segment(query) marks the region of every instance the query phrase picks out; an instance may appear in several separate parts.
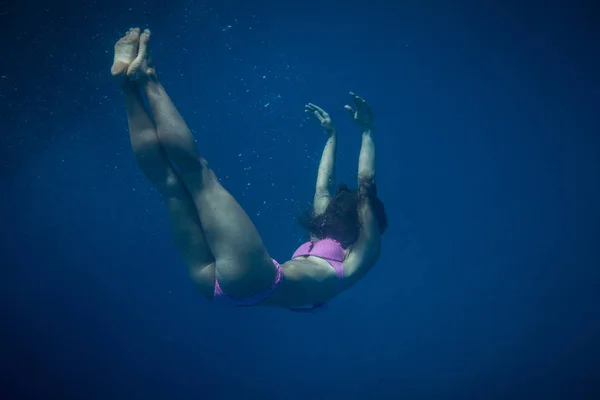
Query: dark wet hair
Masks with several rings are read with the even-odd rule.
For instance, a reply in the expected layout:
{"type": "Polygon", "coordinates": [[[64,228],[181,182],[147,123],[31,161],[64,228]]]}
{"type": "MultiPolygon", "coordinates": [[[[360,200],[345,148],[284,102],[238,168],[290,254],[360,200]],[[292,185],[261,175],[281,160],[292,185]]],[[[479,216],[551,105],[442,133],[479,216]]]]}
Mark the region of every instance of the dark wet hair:
{"type": "Polygon", "coordinates": [[[343,184],[338,186],[334,195],[324,213],[320,215],[314,215],[312,208],[307,209],[298,216],[298,222],[309,234],[319,239],[330,238],[338,241],[344,249],[356,242],[360,233],[360,223],[358,213],[358,206],[365,201],[369,201],[376,217],[380,233],[384,233],[388,225],[387,217],[383,203],[377,196],[376,184],[373,179],[359,181],[359,190],[349,188],[343,184]]]}

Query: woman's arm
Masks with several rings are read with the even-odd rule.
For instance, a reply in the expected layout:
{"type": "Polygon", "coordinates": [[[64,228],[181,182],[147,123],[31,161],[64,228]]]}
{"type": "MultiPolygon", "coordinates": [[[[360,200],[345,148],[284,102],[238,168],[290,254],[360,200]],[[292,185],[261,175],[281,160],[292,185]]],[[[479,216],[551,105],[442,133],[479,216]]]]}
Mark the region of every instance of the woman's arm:
{"type": "Polygon", "coordinates": [[[361,182],[374,181],[375,177],[375,148],[374,137],[372,128],[365,128],[362,133],[362,141],[358,165],[358,178],[359,190],[361,186],[361,182]]]}
{"type": "Polygon", "coordinates": [[[313,205],[313,212],[316,216],[324,213],[330,201],[335,183],[335,159],[337,147],[337,134],[335,130],[330,132],[321,157],[317,177],[313,205]]]}
{"type": "Polygon", "coordinates": [[[313,211],[314,215],[319,215],[324,213],[330,202],[335,182],[335,168],[337,144],[337,133],[330,117],[328,113],[321,108],[309,102],[305,109],[306,112],[313,114],[320,124],[328,138],[322,153],[318,171],[315,191],[313,205],[313,211]]]}
{"type": "Polygon", "coordinates": [[[351,251],[344,263],[345,276],[350,285],[361,279],[377,261],[380,251],[380,234],[377,220],[375,216],[371,202],[375,188],[375,167],[376,155],[373,129],[374,121],[373,112],[366,101],[353,93],[349,93],[354,99],[356,106],[355,110],[349,106],[344,106],[352,115],[354,121],[358,124],[362,131],[361,139],[362,141],[358,165],[358,193],[359,197],[358,214],[361,227],[358,240],[352,246],[351,251]]]}

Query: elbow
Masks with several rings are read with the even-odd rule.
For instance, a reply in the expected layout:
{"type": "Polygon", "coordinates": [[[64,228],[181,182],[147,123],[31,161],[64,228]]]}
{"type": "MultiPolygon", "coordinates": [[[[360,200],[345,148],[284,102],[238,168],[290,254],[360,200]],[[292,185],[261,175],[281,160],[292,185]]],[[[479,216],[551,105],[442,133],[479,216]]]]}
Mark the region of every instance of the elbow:
{"type": "Polygon", "coordinates": [[[363,182],[364,181],[374,181],[375,177],[375,173],[374,169],[368,168],[362,168],[364,169],[359,169],[358,174],[358,179],[359,183],[363,182]]]}
{"type": "Polygon", "coordinates": [[[377,189],[375,179],[375,175],[374,170],[368,170],[370,171],[359,172],[358,179],[358,190],[360,198],[364,200],[369,200],[377,198],[377,189]]]}

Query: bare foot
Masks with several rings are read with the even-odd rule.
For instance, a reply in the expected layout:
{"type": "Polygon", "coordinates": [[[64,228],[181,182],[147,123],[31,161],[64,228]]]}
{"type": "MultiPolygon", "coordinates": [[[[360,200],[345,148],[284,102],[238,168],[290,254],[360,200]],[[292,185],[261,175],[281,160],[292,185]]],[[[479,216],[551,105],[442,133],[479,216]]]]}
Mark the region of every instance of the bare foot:
{"type": "Polygon", "coordinates": [[[114,76],[118,76],[125,75],[130,65],[136,57],[140,35],[140,28],[131,28],[122,38],[117,41],[114,48],[115,51],[114,60],[111,70],[111,74],[114,76]]]}
{"type": "Polygon", "coordinates": [[[149,73],[155,74],[153,68],[149,68],[148,63],[148,52],[147,50],[151,32],[149,29],[145,29],[139,38],[139,46],[137,50],[137,55],[133,61],[130,64],[127,70],[127,77],[134,80],[138,80],[142,78],[147,77],[149,73]]]}

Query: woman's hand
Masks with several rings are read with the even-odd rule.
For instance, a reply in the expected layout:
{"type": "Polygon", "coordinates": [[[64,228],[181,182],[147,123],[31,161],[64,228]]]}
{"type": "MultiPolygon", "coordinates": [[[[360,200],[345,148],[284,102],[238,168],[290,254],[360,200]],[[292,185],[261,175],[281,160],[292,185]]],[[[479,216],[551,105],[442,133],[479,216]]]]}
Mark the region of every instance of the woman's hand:
{"type": "Polygon", "coordinates": [[[326,134],[330,135],[335,132],[335,128],[331,119],[328,113],[324,110],[318,106],[312,103],[305,106],[305,112],[312,114],[316,119],[319,123],[322,128],[324,129],[326,134]]]}
{"type": "Polygon", "coordinates": [[[350,93],[356,105],[356,109],[353,109],[351,106],[347,105],[344,108],[349,111],[353,119],[356,123],[363,131],[368,130],[372,130],[374,123],[374,117],[373,112],[371,108],[367,102],[359,96],[352,92],[350,93]]]}

